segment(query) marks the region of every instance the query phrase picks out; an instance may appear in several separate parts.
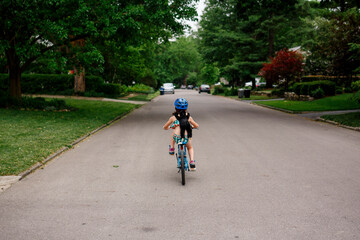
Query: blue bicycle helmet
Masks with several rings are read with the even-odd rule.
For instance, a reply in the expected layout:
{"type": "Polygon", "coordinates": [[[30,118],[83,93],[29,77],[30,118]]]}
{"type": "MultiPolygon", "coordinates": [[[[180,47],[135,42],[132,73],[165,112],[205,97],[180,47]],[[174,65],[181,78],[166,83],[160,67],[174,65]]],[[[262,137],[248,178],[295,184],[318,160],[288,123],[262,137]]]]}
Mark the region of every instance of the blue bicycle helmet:
{"type": "Polygon", "coordinates": [[[176,99],[174,104],[176,109],[182,110],[186,110],[188,107],[188,101],[184,98],[179,98],[177,99],[176,99]]]}

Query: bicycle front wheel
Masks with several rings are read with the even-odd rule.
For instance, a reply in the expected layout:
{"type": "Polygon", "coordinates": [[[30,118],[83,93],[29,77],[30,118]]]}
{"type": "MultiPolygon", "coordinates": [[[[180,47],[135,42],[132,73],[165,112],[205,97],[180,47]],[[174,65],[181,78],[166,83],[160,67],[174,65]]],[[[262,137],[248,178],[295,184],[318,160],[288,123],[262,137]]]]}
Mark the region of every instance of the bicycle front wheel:
{"type": "Polygon", "coordinates": [[[181,165],[181,171],[182,185],[185,185],[185,160],[184,153],[183,149],[180,153],[181,165]]]}

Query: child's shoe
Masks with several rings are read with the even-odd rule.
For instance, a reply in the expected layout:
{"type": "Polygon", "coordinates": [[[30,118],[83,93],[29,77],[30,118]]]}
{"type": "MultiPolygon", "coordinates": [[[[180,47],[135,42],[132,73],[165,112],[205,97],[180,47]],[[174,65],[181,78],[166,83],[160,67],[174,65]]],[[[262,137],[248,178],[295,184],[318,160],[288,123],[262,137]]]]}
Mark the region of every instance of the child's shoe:
{"type": "Polygon", "coordinates": [[[192,171],[196,171],[195,160],[191,160],[193,161],[190,161],[190,170],[192,171]]]}
{"type": "Polygon", "coordinates": [[[173,148],[171,148],[170,144],[169,147],[169,153],[170,155],[174,155],[174,153],[175,149],[173,148]]]}

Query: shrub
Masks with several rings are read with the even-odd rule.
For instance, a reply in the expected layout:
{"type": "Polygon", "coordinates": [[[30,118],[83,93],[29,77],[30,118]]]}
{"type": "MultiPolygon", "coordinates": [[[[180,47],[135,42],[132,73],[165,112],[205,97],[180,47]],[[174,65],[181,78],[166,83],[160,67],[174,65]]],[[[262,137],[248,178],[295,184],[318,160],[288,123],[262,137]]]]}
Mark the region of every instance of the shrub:
{"type": "Polygon", "coordinates": [[[345,93],[353,93],[353,89],[350,87],[346,87],[344,90],[345,93]]]}
{"type": "Polygon", "coordinates": [[[315,89],[321,88],[324,92],[325,96],[330,96],[335,95],[335,89],[336,87],[334,82],[328,81],[314,81],[312,82],[295,83],[293,86],[293,88],[294,92],[298,95],[311,95],[311,92],[317,90],[315,89]]]}
{"type": "Polygon", "coordinates": [[[351,86],[354,91],[359,91],[360,89],[360,80],[358,81],[353,82],[351,86]]]}
{"type": "Polygon", "coordinates": [[[127,90],[127,92],[139,93],[143,93],[147,94],[154,93],[154,89],[152,87],[142,84],[136,84],[133,86],[129,86],[127,90]]]}
{"type": "Polygon", "coordinates": [[[23,93],[35,94],[56,94],[61,91],[65,91],[73,88],[74,76],[65,74],[22,74],[21,84],[21,88],[23,93]]]}
{"type": "Polygon", "coordinates": [[[100,93],[93,90],[89,91],[86,91],[84,94],[85,97],[104,97],[104,93],[100,93]]]}
{"type": "Polygon", "coordinates": [[[338,86],[336,86],[336,94],[342,94],[343,92],[343,88],[338,86]]]}
{"type": "MultiPolygon", "coordinates": [[[[23,93],[34,94],[46,94],[69,95],[74,95],[74,75],[60,74],[22,74],[22,80],[21,85],[23,93]]],[[[86,76],[86,93],[77,93],[80,95],[95,97],[104,97],[102,96],[115,97],[125,95],[128,89],[127,87],[122,85],[105,83],[101,77],[95,76],[86,76]]],[[[0,90],[4,91],[8,90],[7,82],[9,77],[8,74],[0,74],[0,90]]],[[[152,88],[142,84],[134,86],[135,91],[150,92],[154,92],[152,88]]]]}
{"type": "Polygon", "coordinates": [[[316,88],[318,89],[312,91],[310,94],[310,96],[311,96],[318,99],[321,98],[323,98],[325,95],[325,93],[323,89],[320,88],[316,88]]]}
{"type": "Polygon", "coordinates": [[[273,96],[284,97],[285,89],[283,88],[280,88],[272,90],[271,95],[273,96]]]}
{"type": "Polygon", "coordinates": [[[221,85],[217,86],[215,86],[214,89],[213,95],[217,95],[225,92],[225,88],[221,85]]]}
{"type": "Polygon", "coordinates": [[[120,90],[119,86],[121,85],[117,84],[108,84],[102,83],[104,84],[99,85],[97,89],[96,88],[96,92],[103,93],[104,95],[113,96],[118,96],[120,94],[120,90]]]}
{"type": "MultiPolygon", "coordinates": [[[[105,84],[103,78],[96,76],[87,76],[85,77],[86,91],[98,91],[98,89],[101,89],[101,85],[105,84]]],[[[73,84],[72,87],[73,89],[73,84]]],[[[73,77],[74,79],[74,76],[73,77]]]]}
{"type": "Polygon", "coordinates": [[[360,104],[360,90],[356,92],[351,98],[351,100],[356,101],[360,104]]]}
{"type": "Polygon", "coordinates": [[[67,106],[64,100],[60,99],[52,99],[48,101],[45,100],[45,98],[38,97],[34,98],[30,97],[23,97],[20,99],[14,98],[7,95],[5,96],[0,96],[0,107],[5,108],[22,108],[27,109],[48,110],[56,110],[67,109],[71,108],[67,106]]]}
{"type": "Polygon", "coordinates": [[[236,88],[225,88],[223,89],[224,91],[225,96],[236,96],[238,93],[236,88]]]}

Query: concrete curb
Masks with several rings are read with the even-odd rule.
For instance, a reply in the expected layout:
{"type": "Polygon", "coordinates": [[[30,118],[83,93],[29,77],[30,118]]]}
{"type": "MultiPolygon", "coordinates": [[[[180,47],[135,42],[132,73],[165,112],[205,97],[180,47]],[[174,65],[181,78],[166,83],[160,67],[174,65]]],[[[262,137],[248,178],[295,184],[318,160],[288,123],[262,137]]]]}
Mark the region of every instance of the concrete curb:
{"type": "Polygon", "coordinates": [[[270,106],[258,104],[253,102],[250,102],[250,104],[251,104],[262,107],[268,108],[270,109],[279,111],[291,114],[300,114],[304,112],[297,112],[289,110],[278,108],[270,106]]]}
{"type": "Polygon", "coordinates": [[[353,127],[344,125],[334,121],[324,119],[320,117],[319,117],[314,120],[317,121],[318,121],[327,123],[338,126],[344,128],[356,131],[359,131],[360,133],[360,127],[353,127]]]}
{"type": "Polygon", "coordinates": [[[48,157],[44,160],[35,164],[28,169],[17,175],[19,177],[19,181],[21,180],[36,170],[42,167],[47,163],[53,159],[60,155],[66,151],[72,148],[76,145],[92,135],[93,135],[102,129],[121,119],[125,117],[133,111],[139,108],[144,105],[140,105],[140,106],[134,108],[128,112],[125,113],[119,116],[105,124],[104,124],[96,129],[85,135],[76,140],[72,143],[70,144],[66,147],[64,147],[48,157]]]}

